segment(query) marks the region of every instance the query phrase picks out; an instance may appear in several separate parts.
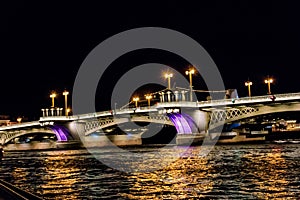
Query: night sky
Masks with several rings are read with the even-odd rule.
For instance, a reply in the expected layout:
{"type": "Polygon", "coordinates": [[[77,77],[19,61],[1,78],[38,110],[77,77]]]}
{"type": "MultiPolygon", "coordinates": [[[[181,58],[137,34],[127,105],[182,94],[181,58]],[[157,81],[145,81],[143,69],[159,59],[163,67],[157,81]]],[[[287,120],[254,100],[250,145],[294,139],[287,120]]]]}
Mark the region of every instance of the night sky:
{"type": "MultiPolygon", "coordinates": [[[[185,1],[162,0],[164,1],[81,1],[77,3],[70,1],[9,1],[10,3],[0,3],[1,65],[1,85],[0,114],[10,115],[12,119],[18,116],[25,116],[32,120],[38,119],[41,114],[40,108],[51,106],[50,92],[54,90],[60,94],[65,88],[71,92],[78,69],[85,58],[92,49],[104,40],[113,35],[129,29],[141,27],[163,27],[179,31],[191,37],[204,47],[216,64],[223,78],[226,88],[236,88],[240,97],[247,95],[247,89],[243,83],[249,79],[253,82],[252,95],[264,95],[267,91],[267,85],[262,81],[270,74],[276,81],[271,85],[273,93],[299,92],[299,75],[300,29],[300,4],[295,1],[228,1],[224,0],[194,1],[198,4],[185,1]]],[[[117,70],[121,73],[112,76],[116,79],[132,67],[144,63],[157,62],[172,66],[183,73],[187,68],[187,63],[176,56],[168,53],[153,50],[149,51],[144,50],[130,53],[121,57],[109,67],[112,73],[117,70]]],[[[109,100],[109,90],[104,97],[99,93],[95,100],[101,104],[97,109],[107,109],[106,105],[109,100]]],[[[62,94],[56,101],[58,105],[64,106],[62,94]]],[[[195,88],[200,89],[201,85],[195,84],[195,88]]]]}

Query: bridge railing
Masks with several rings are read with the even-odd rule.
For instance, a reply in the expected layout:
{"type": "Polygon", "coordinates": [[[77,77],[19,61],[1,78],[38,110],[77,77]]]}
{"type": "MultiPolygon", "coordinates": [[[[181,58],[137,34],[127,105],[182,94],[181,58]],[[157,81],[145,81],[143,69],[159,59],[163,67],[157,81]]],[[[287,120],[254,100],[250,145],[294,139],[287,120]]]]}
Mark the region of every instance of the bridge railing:
{"type": "MultiPolygon", "coordinates": [[[[54,120],[52,121],[64,120],[68,121],[69,120],[88,119],[100,117],[110,116],[116,114],[126,114],[144,112],[153,112],[157,111],[157,108],[172,107],[209,107],[242,104],[260,103],[272,101],[269,95],[262,95],[264,96],[245,97],[233,99],[223,99],[207,101],[202,101],[192,102],[188,101],[168,102],[161,102],[154,105],[149,108],[148,106],[135,108],[127,108],[105,111],[92,113],[76,115],[72,116],[63,116],[41,117],[39,121],[43,121],[54,120]]],[[[300,100],[300,93],[290,93],[286,94],[275,94],[276,101],[294,100],[300,100]]]]}
{"type": "MultiPolygon", "coordinates": [[[[164,106],[171,107],[200,107],[217,106],[221,106],[237,104],[257,103],[268,102],[273,100],[269,97],[272,95],[262,95],[264,96],[245,97],[233,99],[224,99],[205,101],[190,102],[188,101],[168,102],[158,103],[157,107],[166,107],[164,106]]],[[[290,93],[286,94],[275,94],[274,96],[276,97],[276,101],[295,100],[300,100],[300,93],[290,93]]]]}
{"type": "MultiPolygon", "coordinates": [[[[205,106],[216,106],[221,105],[236,104],[240,104],[255,103],[272,101],[270,97],[272,95],[265,95],[261,96],[247,97],[232,99],[226,99],[218,100],[204,101],[198,102],[198,106],[200,107],[205,106]]],[[[288,94],[274,94],[274,97],[275,95],[277,101],[292,100],[296,99],[300,100],[300,93],[290,93],[288,94]]]]}
{"type": "Polygon", "coordinates": [[[34,121],[30,122],[26,122],[10,125],[6,126],[2,126],[0,127],[0,131],[2,131],[15,128],[22,128],[32,126],[38,125],[40,124],[39,121],[34,121]]]}

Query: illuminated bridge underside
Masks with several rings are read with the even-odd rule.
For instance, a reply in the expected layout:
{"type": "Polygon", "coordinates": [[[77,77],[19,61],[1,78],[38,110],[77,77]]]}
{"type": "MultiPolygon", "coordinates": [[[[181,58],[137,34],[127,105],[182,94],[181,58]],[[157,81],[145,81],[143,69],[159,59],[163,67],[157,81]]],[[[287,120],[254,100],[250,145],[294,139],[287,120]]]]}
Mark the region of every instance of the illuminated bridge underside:
{"type": "Polygon", "coordinates": [[[251,107],[242,107],[228,108],[221,110],[215,109],[211,110],[210,115],[210,119],[209,128],[207,129],[212,129],[221,126],[225,123],[227,123],[244,119],[267,114],[284,112],[293,111],[300,111],[300,103],[298,102],[292,102],[290,103],[284,103],[286,104],[277,103],[266,105],[258,105],[251,107]]]}
{"type": "Polygon", "coordinates": [[[182,114],[176,113],[171,113],[173,114],[168,114],[168,115],[170,119],[173,123],[174,124],[178,134],[188,134],[197,133],[199,132],[198,128],[196,124],[192,118],[192,117],[187,114],[183,113],[182,114]]]}
{"type": "Polygon", "coordinates": [[[38,134],[42,134],[46,133],[55,134],[58,142],[65,142],[73,139],[72,135],[69,132],[64,126],[55,125],[53,126],[47,127],[43,127],[27,129],[20,129],[12,130],[4,132],[1,133],[1,143],[4,144],[8,143],[10,141],[15,138],[25,135],[37,133],[38,134]]]}
{"type": "Polygon", "coordinates": [[[121,109],[113,111],[107,111],[69,116],[53,116],[41,117],[39,121],[26,122],[7,126],[0,127],[0,141],[3,145],[12,139],[26,134],[37,133],[55,133],[59,141],[65,141],[73,139],[69,131],[64,126],[69,128],[75,138],[80,134],[87,135],[102,129],[119,124],[129,122],[145,122],[172,125],[176,127],[178,134],[184,134],[197,133],[222,126],[223,124],[267,114],[294,111],[300,111],[300,93],[289,93],[287,94],[276,94],[276,99],[273,103],[269,95],[246,98],[239,98],[234,101],[227,99],[198,102],[190,102],[184,101],[159,103],[150,108],[146,107],[138,109],[121,109]],[[174,113],[165,115],[165,111],[171,110],[175,108],[188,108],[188,112],[191,116],[184,114],[178,114],[174,113]],[[78,130],[73,130],[72,126],[67,125],[73,122],[80,124],[77,128],[78,130]],[[117,116],[132,115],[129,117],[113,118],[113,113],[117,116]],[[195,123],[196,119],[199,128],[195,123]],[[197,113],[200,113],[199,118],[198,117],[197,113]],[[223,111],[220,107],[224,107],[223,111]],[[199,110],[204,112],[206,113],[199,112],[199,110]],[[57,126],[58,123],[62,126],[57,126]]]}
{"type": "Polygon", "coordinates": [[[130,122],[145,122],[162,124],[174,126],[179,134],[188,134],[197,133],[199,132],[197,126],[193,120],[192,117],[186,114],[173,113],[171,114],[166,115],[146,116],[134,116],[129,119],[130,118],[112,118],[103,120],[99,120],[87,121],[84,127],[85,134],[86,136],[91,134],[92,133],[102,129],[105,128],[119,124],[130,122]]]}
{"type": "Polygon", "coordinates": [[[88,121],[85,121],[84,131],[86,136],[91,134],[102,129],[106,128],[120,124],[130,122],[145,122],[163,124],[170,125],[174,126],[174,125],[167,116],[163,115],[159,115],[155,116],[134,116],[130,118],[111,118],[88,121]]]}
{"type": "MultiPolygon", "coordinates": [[[[120,124],[128,122],[144,122],[164,124],[175,126],[178,134],[189,134],[202,132],[198,128],[192,117],[184,113],[183,114],[175,113],[171,113],[167,115],[145,116],[134,116],[130,118],[112,118],[103,120],[85,121],[85,125],[84,130],[86,136],[101,129],[120,124]]],[[[267,114],[283,112],[294,111],[300,111],[300,102],[292,102],[290,103],[284,103],[286,104],[277,103],[266,105],[261,104],[250,107],[251,106],[245,107],[247,106],[234,107],[223,109],[219,109],[213,108],[209,111],[210,115],[210,119],[208,129],[209,130],[216,128],[228,123],[244,119],[267,114]]]]}
{"type": "Polygon", "coordinates": [[[50,129],[54,132],[56,136],[58,141],[61,142],[65,142],[69,140],[73,140],[74,139],[70,133],[69,133],[68,129],[63,126],[55,125],[51,126],[50,125],[50,129]]]}
{"type": "Polygon", "coordinates": [[[6,144],[7,143],[13,139],[24,135],[38,133],[48,133],[55,134],[51,129],[43,127],[44,128],[36,128],[25,130],[14,130],[7,132],[2,133],[1,136],[1,142],[2,144],[6,144]]]}

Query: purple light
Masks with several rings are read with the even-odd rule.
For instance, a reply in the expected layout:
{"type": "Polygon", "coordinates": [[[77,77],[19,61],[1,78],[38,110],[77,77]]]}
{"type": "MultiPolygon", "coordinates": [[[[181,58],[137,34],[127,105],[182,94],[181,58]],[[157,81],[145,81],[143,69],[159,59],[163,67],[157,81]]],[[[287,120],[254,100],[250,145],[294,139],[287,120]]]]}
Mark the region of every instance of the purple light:
{"type": "Polygon", "coordinates": [[[183,133],[182,125],[178,119],[177,119],[175,115],[171,114],[168,114],[169,119],[170,119],[175,126],[175,127],[177,131],[177,133],[183,133]]]}
{"type": "Polygon", "coordinates": [[[179,134],[191,134],[192,132],[191,125],[193,121],[191,123],[191,117],[187,117],[188,115],[184,116],[181,114],[177,113],[175,114],[168,114],[169,117],[172,122],[175,126],[176,129],[179,134]],[[186,120],[186,116],[187,118],[186,120]]]}
{"type": "Polygon", "coordinates": [[[179,120],[182,125],[183,129],[184,129],[183,133],[186,134],[190,134],[192,133],[191,128],[189,124],[185,118],[184,118],[182,114],[177,114],[179,113],[175,114],[176,116],[179,120]]]}
{"type": "Polygon", "coordinates": [[[55,134],[59,142],[62,141],[68,141],[68,139],[66,135],[68,135],[68,134],[67,130],[63,127],[56,125],[50,127],[55,134]]]}
{"type": "Polygon", "coordinates": [[[186,120],[189,125],[189,126],[191,129],[192,133],[196,133],[199,132],[197,124],[195,122],[191,116],[185,113],[182,113],[182,115],[186,120]]]}

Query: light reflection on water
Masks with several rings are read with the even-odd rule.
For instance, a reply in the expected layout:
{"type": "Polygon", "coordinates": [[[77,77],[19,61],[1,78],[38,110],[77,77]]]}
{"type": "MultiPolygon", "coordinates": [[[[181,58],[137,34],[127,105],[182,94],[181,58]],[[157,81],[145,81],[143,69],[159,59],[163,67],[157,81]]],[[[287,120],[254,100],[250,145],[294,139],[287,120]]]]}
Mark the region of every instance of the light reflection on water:
{"type": "MultiPolygon", "coordinates": [[[[132,199],[197,199],[201,198],[218,199],[268,199],[272,198],[283,199],[297,199],[300,195],[300,161],[299,157],[300,149],[300,144],[277,145],[264,144],[260,145],[232,145],[216,146],[208,156],[199,156],[200,147],[169,147],[161,152],[163,160],[153,160],[158,158],[154,155],[152,160],[130,159],[127,164],[138,167],[150,168],[159,162],[163,163],[172,156],[174,151],[178,154],[184,153],[181,157],[162,169],[152,172],[126,174],[110,168],[104,165],[85,150],[34,151],[18,152],[6,152],[0,168],[1,178],[22,188],[46,199],[132,199]]],[[[112,159],[116,156],[121,156],[115,152],[110,154],[109,149],[99,149],[97,153],[105,155],[107,159],[112,159]]],[[[157,154],[156,147],[142,147],[133,149],[137,153],[147,151],[157,154]]]]}

